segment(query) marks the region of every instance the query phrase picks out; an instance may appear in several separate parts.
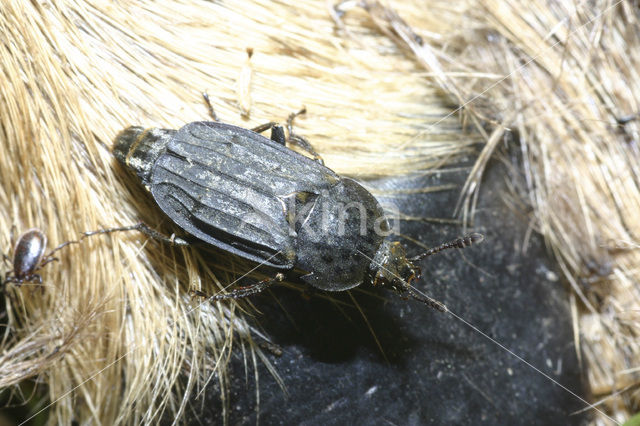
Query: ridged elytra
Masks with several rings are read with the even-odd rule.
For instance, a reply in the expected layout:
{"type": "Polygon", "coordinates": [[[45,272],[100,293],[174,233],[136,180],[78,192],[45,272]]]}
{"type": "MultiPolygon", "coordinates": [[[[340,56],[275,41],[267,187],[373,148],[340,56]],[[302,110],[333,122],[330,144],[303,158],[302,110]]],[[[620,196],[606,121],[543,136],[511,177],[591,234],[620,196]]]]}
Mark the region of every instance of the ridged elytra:
{"type": "MultiPolygon", "coordinates": [[[[339,175],[325,166],[305,139],[292,133],[292,121],[296,114],[292,114],[288,119],[289,139],[315,156],[315,160],[287,148],[283,128],[272,123],[251,130],[223,123],[202,121],[189,123],[177,130],[132,126],[121,132],[115,140],[114,154],[118,161],[135,173],[163,212],[179,227],[199,240],[278,271],[275,277],[227,294],[212,296],[214,300],[243,297],[256,293],[281,280],[290,272],[298,271],[300,280],[316,288],[327,291],[341,291],[353,288],[365,282],[393,289],[402,295],[406,293],[440,311],[447,311],[442,303],[419,293],[410,284],[421,272],[412,262],[445,249],[466,247],[482,240],[481,234],[472,234],[434,248],[412,259],[407,259],[401,243],[387,241],[385,237],[389,227],[381,206],[371,193],[354,180],[339,175]],[[257,132],[272,128],[271,140],[257,132]]],[[[185,239],[164,237],[143,224],[125,229],[137,228],[154,237],[179,245],[189,244],[185,239]]]]}

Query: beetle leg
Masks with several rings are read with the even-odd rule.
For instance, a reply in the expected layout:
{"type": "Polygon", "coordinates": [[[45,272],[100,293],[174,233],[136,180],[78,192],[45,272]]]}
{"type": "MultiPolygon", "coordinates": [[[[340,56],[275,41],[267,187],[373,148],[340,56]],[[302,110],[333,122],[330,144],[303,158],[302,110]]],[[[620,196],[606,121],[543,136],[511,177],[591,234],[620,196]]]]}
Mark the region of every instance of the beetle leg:
{"type": "Polygon", "coordinates": [[[121,231],[127,231],[136,230],[154,239],[164,242],[173,246],[189,246],[193,244],[184,239],[179,237],[175,237],[175,235],[168,237],[161,233],[151,228],[143,222],[129,226],[109,228],[93,231],[83,232],[83,237],[80,239],[99,234],[104,234],[121,231]]]}
{"type": "Polygon", "coordinates": [[[307,139],[306,139],[301,136],[294,134],[290,132],[287,140],[291,143],[296,145],[302,149],[306,151],[312,155],[314,160],[319,162],[322,165],[324,165],[324,161],[321,156],[317,153],[307,139]]]}
{"type": "Polygon", "coordinates": [[[274,127],[278,125],[277,124],[276,122],[271,121],[258,126],[257,126],[251,129],[250,130],[256,133],[261,133],[274,127]]]}
{"type": "Polygon", "coordinates": [[[270,139],[275,142],[283,146],[287,145],[286,144],[286,139],[284,131],[282,127],[275,122],[270,122],[257,126],[249,130],[257,133],[261,133],[267,130],[271,129],[271,134],[270,139]]]}
{"type": "Polygon", "coordinates": [[[144,223],[140,223],[131,227],[137,230],[152,238],[163,242],[168,244],[172,246],[189,246],[192,244],[181,237],[177,237],[173,234],[169,237],[151,228],[144,223]]]}
{"type": "MultiPolygon", "coordinates": [[[[253,131],[257,133],[261,133],[265,131],[270,129],[272,130],[271,139],[272,140],[284,146],[286,142],[286,139],[284,135],[284,132],[280,126],[275,122],[272,121],[255,127],[251,129],[253,131]]],[[[209,97],[207,93],[203,91],[202,95],[208,108],[209,114],[214,121],[219,122],[217,115],[214,110],[209,97]]]]}
{"type": "Polygon", "coordinates": [[[217,294],[209,296],[202,292],[198,291],[193,291],[194,295],[205,297],[211,302],[226,299],[237,299],[247,297],[262,292],[274,283],[280,282],[284,279],[284,275],[282,273],[278,273],[272,278],[268,278],[248,286],[242,287],[225,294],[217,294]]]}
{"type": "Polygon", "coordinates": [[[209,114],[213,120],[213,121],[218,122],[219,122],[219,120],[210,101],[208,94],[205,92],[203,92],[202,95],[208,108],[209,114]]]}
{"type": "Polygon", "coordinates": [[[11,264],[11,258],[7,255],[4,253],[1,255],[3,256],[3,260],[9,264],[10,266],[11,264]]]}
{"type": "Polygon", "coordinates": [[[296,145],[300,148],[306,151],[313,156],[314,160],[318,161],[320,164],[324,165],[324,161],[321,157],[308,141],[303,137],[298,135],[293,132],[293,120],[299,115],[306,113],[306,107],[303,107],[302,109],[295,113],[290,114],[288,118],[286,123],[289,136],[287,140],[291,143],[296,145]]]}
{"type": "Polygon", "coordinates": [[[300,111],[290,114],[287,120],[286,124],[289,135],[288,139],[285,136],[282,127],[273,122],[266,123],[251,129],[253,131],[257,133],[261,133],[269,129],[272,129],[271,140],[285,146],[287,141],[288,142],[297,146],[312,155],[314,159],[324,165],[324,162],[321,157],[308,141],[303,137],[294,133],[293,130],[293,120],[299,115],[306,113],[306,108],[302,108],[300,111]]]}
{"type": "Polygon", "coordinates": [[[271,135],[270,139],[275,142],[281,144],[282,146],[286,146],[286,139],[285,135],[284,130],[282,126],[276,125],[271,128],[271,135]]]}

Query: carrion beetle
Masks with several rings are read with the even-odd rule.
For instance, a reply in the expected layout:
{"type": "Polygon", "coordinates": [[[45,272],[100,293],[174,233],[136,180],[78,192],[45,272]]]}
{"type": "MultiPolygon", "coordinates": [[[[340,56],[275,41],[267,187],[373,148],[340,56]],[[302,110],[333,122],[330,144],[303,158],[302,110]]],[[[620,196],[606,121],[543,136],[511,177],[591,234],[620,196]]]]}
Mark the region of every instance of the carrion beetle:
{"type": "MultiPolygon", "coordinates": [[[[420,269],[411,263],[448,248],[463,248],[482,240],[482,234],[472,234],[441,245],[409,260],[401,243],[384,240],[390,228],[381,206],[371,193],[354,180],[340,176],[325,166],[307,141],[292,132],[292,122],[297,114],[291,114],[287,123],[290,137],[285,141],[284,129],[272,122],[251,130],[215,121],[192,122],[177,130],[131,126],[117,135],[113,152],[118,161],[136,174],[163,212],[182,229],[199,240],[279,271],[274,277],[226,294],[211,296],[212,300],[244,297],[263,290],[294,270],[301,273],[300,280],[318,289],[329,291],[348,290],[365,282],[395,290],[402,295],[406,294],[440,311],[447,311],[444,304],[420,293],[410,284],[419,277],[420,269]],[[287,148],[286,141],[296,144],[313,155],[312,159],[287,148]],[[272,131],[271,140],[257,133],[268,129],[272,131]]],[[[189,245],[185,239],[163,236],[144,224],[112,229],[103,231],[138,229],[153,237],[178,245],[189,245]]],[[[205,94],[212,116],[217,119],[205,94]]]]}

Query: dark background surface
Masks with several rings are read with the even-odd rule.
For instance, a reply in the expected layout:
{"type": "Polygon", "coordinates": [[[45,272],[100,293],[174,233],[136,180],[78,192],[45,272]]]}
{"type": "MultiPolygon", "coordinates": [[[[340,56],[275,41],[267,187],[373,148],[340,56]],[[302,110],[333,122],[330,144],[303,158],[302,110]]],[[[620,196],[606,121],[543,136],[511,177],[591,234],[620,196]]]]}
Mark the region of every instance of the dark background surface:
{"type": "MultiPolygon", "coordinates": [[[[405,301],[391,291],[363,288],[350,291],[366,317],[369,327],[348,293],[333,293],[334,302],[321,296],[280,287],[252,298],[260,312],[254,322],[273,342],[283,348],[283,356],[268,355],[286,385],[286,394],[263,365],[259,366],[259,406],[257,410],[254,371],[245,372],[243,357],[238,350],[231,364],[229,424],[387,424],[391,425],[434,424],[584,424],[587,416],[572,414],[586,405],[453,316],[437,312],[414,300],[405,301]],[[382,352],[376,343],[373,332],[379,341],[382,352]]],[[[567,294],[553,261],[549,259],[542,240],[533,232],[525,252],[521,250],[528,226],[526,216],[507,208],[507,178],[507,168],[496,162],[486,172],[473,230],[485,234],[485,242],[462,251],[453,250],[419,261],[423,277],[415,283],[416,287],[446,304],[449,309],[571,390],[584,396],[574,345],[567,294]]],[[[422,194],[378,196],[384,205],[392,202],[406,215],[448,219],[452,214],[459,193],[458,189],[422,194]]],[[[400,232],[431,247],[462,235],[460,225],[405,220],[400,223],[400,232]]],[[[391,179],[369,183],[368,187],[386,191],[451,184],[460,187],[469,169],[406,179],[391,179]]],[[[213,379],[204,400],[193,400],[190,424],[221,424],[223,420],[218,385],[213,379]]],[[[423,250],[413,242],[403,240],[410,256],[423,250]]]]}

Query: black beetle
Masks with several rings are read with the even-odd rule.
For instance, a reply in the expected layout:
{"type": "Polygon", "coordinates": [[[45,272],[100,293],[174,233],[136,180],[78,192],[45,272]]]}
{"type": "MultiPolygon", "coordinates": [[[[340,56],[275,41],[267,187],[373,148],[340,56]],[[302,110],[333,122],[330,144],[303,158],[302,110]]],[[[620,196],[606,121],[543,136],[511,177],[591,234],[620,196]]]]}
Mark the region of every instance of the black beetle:
{"type": "MultiPolygon", "coordinates": [[[[447,311],[442,303],[419,293],[409,285],[421,272],[411,262],[448,248],[462,248],[482,240],[481,234],[472,234],[432,249],[412,259],[407,259],[401,243],[384,241],[389,229],[383,210],[372,194],[352,179],[341,177],[318,161],[319,157],[305,139],[290,132],[294,113],[288,119],[289,139],[314,155],[313,160],[286,147],[283,128],[272,123],[251,130],[217,122],[192,122],[177,130],[131,126],[117,136],[114,147],[114,156],[124,165],[134,171],[164,213],[181,228],[199,240],[279,271],[275,278],[213,298],[242,297],[258,292],[275,282],[283,279],[283,272],[300,271],[302,281],[322,290],[339,291],[350,289],[366,281],[376,286],[390,287],[401,294],[406,293],[436,309],[447,311]],[[271,140],[257,133],[270,128],[272,132],[271,140]]],[[[142,223],[137,228],[153,237],[181,245],[188,244],[184,239],[163,237],[142,223]]],[[[111,229],[131,229],[137,226],[111,229]]]]}

